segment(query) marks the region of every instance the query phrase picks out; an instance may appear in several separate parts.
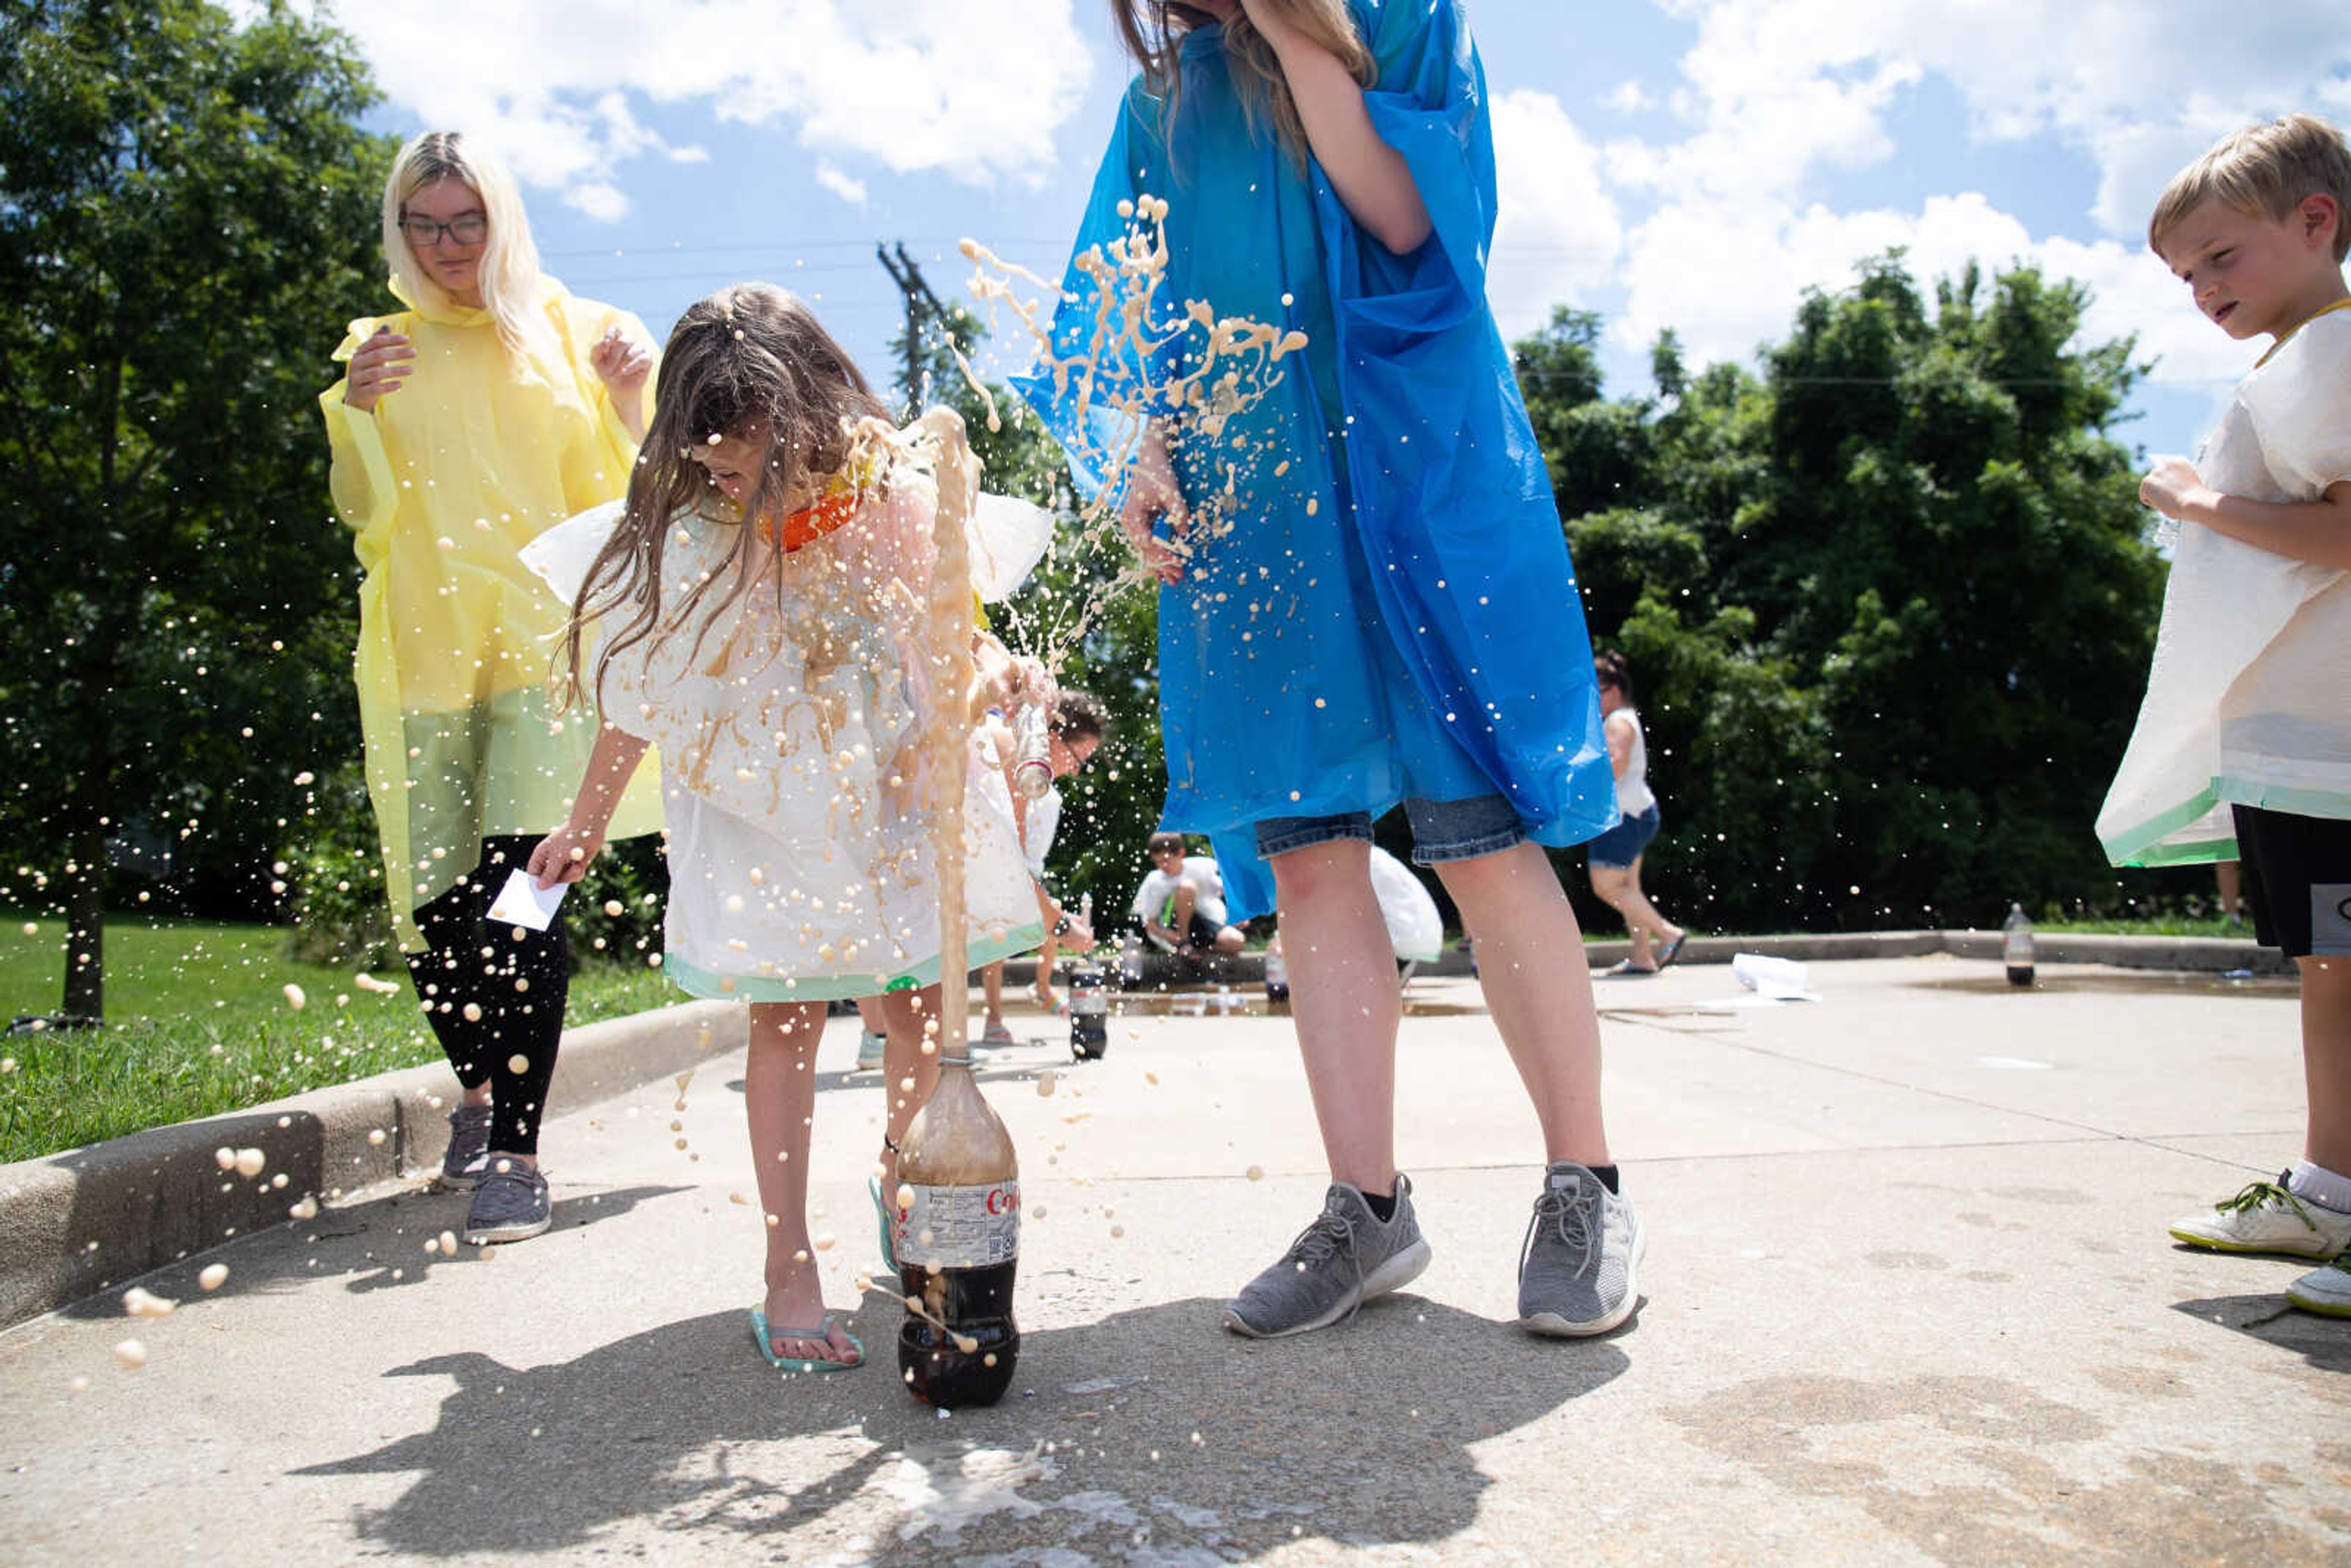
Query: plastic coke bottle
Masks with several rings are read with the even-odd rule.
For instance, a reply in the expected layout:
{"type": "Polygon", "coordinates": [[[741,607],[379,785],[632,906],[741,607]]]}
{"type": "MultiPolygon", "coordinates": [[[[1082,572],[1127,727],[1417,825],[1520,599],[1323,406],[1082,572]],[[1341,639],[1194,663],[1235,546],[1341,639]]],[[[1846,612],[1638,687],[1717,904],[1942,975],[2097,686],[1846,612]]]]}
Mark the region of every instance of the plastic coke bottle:
{"type": "Polygon", "coordinates": [[[2034,946],[2032,925],[2019,904],[2014,904],[2002,927],[2001,951],[2009,983],[2018,987],[2031,987],[2034,982],[2034,946]]]}
{"type": "Polygon", "coordinates": [[[1098,1060],[1106,1052],[1108,998],[1104,977],[1099,969],[1090,967],[1073,969],[1069,977],[1069,995],[1071,1012],[1071,1043],[1073,1059],[1081,1061],[1098,1060]]]}
{"type": "Polygon", "coordinates": [[[1285,959],[1278,935],[1269,945],[1264,955],[1263,977],[1266,998],[1270,1009],[1285,1008],[1290,1000],[1290,986],[1285,959]]]}
{"type": "Polygon", "coordinates": [[[968,1058],[959,1044],[943,1056],[937,1087],[906,1132],[899,1162],[901,1201],[910,1198],[894,1228],[893,1242],[908,1311],[898,1338],[902,1376],[917,1400],[946,1408],[992,1405],[1011,1381],[1019,1348],[1013,1302],[1019,1249],[1019,1199],[1016,1154],[1011,1138],[972,1080],[968,1058]]]}

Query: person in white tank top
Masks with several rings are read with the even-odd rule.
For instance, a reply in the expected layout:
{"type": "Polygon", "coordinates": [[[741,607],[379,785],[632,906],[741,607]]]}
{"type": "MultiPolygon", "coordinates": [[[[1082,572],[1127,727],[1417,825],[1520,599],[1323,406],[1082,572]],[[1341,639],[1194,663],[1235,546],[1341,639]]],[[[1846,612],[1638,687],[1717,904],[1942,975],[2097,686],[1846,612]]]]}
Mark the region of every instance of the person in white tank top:
{"type": "Polygon", "coordinates": [[[1658,831],[1659,814],[1656,795],[1647,781],[1646,739],[1633,699],[1632,678],[1624,654],[1612,649],[1595,654],[1595,672],[1621,819],[1620,823],[1589,842],[1589,871],[1594,894],[1624,917],[1633,944],[1630,956],[1602,973],[1609,977],[1641,977],[1654,975],[1677,959],[1688,934],[1656,910],[1641,888],[1640,874],[1644,850],[1658,831]]]}

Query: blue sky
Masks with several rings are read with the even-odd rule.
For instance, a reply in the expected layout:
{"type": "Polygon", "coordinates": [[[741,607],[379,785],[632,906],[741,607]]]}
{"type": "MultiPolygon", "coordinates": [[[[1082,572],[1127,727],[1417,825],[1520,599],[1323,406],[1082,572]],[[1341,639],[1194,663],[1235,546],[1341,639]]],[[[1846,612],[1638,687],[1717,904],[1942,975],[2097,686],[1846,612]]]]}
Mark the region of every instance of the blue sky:
{"type": "MultiPolygon", "coordinates": [[[[2168,173],[2230,127],[2300,107],[2351,124],[2351,20],[2340,0],[2278,0],[2232,10],[2161,0],[1469,0],[1490,87],[1502,190],[1490,295],[1507,332],[1525,331],[1560,303],[1602,312],[1612,393],[1646,390],[1646,344],[1670,325],[1698,359],[1752,361],[1755,346],[1782,333],[1802,287],[1847,282],[1855,257],[1904,244],[1921,277],[2026,259],[2091,284],[2098,298],[2085,335],[2100,342],[2132,332],[2157,366],[2123,439],[2155,451],[2190,450],[2227,388],[2258,353],[2203,323],[2140,239],[2145,213],[2168,173]]],[[[963,236],[1057,277],[1125,73],[1101,0],[392,0],[340,12],[385,89],[384,130],[460,129],[498,148],[521,176],[547,267],[577,291],[632,308],[659,334],[687,301],[732,280],[766,277],[807,295],[877,379],[886,379],[900,298],[873,255],[876,241],[905,244],[942,298],[964,298],[963,236]]]]}

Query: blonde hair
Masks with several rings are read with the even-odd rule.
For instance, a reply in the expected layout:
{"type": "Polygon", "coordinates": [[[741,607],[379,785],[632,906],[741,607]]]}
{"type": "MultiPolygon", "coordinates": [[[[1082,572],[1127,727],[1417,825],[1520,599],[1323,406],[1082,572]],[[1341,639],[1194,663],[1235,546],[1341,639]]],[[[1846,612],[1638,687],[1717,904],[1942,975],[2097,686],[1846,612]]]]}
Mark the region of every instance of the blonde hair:
{"type": "MultiPolygon", "coordinates": [[[[1224,24],[1224,50],[1242,102],[1253,121],[1260,113],[1269,113],[1280,143],[1301,168],[1309,152],[1306,133],[1274,50],[1238,6],[1224,24]]],[[[1185,35],[1219,20],[1213,14],[1181,0],[1112,0],[1113,9],[1127,50],[1172,116],[1180,87],[1179,55],[1185,35]]],[[[1368,88],[1376,82],[1376,66],[1343,0],[1259,0],[1259,6],[1338,58],[1360,86],[1368,88]]]]}
{"type": "Polygon", "coordinates": [[[2210,200],[2245,214],[2283,220],[2313,193],[2332,197],[2338,211],[2332,249],[2338,264],[2351,252],[2351,152],[2341,131],[2326,120],[2301,112],[2230,133],[2172,180],[2158,200],[2148,226],[2149,249],[2158,249],[2167,234],[2197,207],[2210,200]]]}
{"type": "Polygon", "coordinates": [[[853,361],[800,300],[776,286],[754,282],[726,287],[690,306],[678,319],[662,353],[652,420],[631,479],[623,516],[584,578],[564,640],[566,706],[591,685],[601,695],[603,674],[616,654],[653,635],[666,635],[700,615],[696,643],[718,613],[739,601],[752,585],[757,528],[740,528],[726,561],[695,586],[665,628],[661,626],[664,559],[675,518],[711,505],[716,491],[705,469],[688,455],[693,447],[765,422],[768,442],[754,485],[739,508],[746,520],[782,516],[789,497],[808,495],[852,465],[862,447],[887,426],[889,412],[853,361]],[[601,618],[608,624],[590,682],[581,680],[582,628],[601,618]],[[704,602],[722,577],[732,582],[716,604],[704,602]]]}
{"type": "Polygon", "coordinates": [[[393,277],[406,298],[424,308],[448,308],[454,302],[419,263],[401,226],[410,196],[444,178],[456,180],[476,192],[487,221],[487,235],[479,267],[479,290],[502,345],[518,357],[545,334],[539,306],[540,263],[518,190],[506,167],[489,153],[464,148],[460,132],[423,133],[402,146],[386,182],[381,206],[382,244],[393,277]]]}

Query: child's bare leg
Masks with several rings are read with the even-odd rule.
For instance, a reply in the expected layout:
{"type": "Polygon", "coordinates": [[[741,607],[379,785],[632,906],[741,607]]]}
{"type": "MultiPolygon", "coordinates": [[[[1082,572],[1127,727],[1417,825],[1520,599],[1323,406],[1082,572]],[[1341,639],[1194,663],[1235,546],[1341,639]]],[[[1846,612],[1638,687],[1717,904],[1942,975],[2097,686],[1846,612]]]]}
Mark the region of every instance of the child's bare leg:
{"type": "Polygon", "coordinates": [[[1037,955],[1032,993],[1039,1007],[1049,1015],[1055,1011],[1059,1000],[1051,984],[1054,967],[1058,954],[1058,936],[1049,931],[1037,955]]]}
{"type": "MultiPolygon", "coordinates": [[[[768,1218],[764,1309],[772,1330],[815,1327],[824,1317],[821,1284],[807,1227],[808,1162],[815,1091],[815,1055],[826,1015],[823,1003],[754,1003],[749,1009],[749,1046],[746,1070],[746,1108],[757,1183],[763,1213],[768,1218]]],[[[826,1338],[771,1337],[771,1348],[779,1354],[807,1360],[855,1361],[856,1353],[837,1323],[826,1338]]]]}
{"type": "Polygon", "coordinates": [[[983,972],[984,1014],[983,1029],[990,1031],[1005,1027],[1003,1002],[1005,967],[1001,959],[984,967],[983,972]]]}
{"type": "Polygon", "coordinates": [[[2341,1175],[2351,1176],[2351,958],[2340,956],[2306,956],[2296,959],[2303,981],[2300,1005],[2308,1108],[2305,1157],[2314,1164],[2341,1175]]]}
{"type": "Polygon", "coordinates": [[[938,1074],[937,1035],[931,1027],[940,1017],[940,988],[936,984],[916,990],[892,992],[881,1000],[887,1026],[883,1071],[887,1108],[883,1145],[878,1160],[885,1200],[894,1202],[897,1185],[897,1150],[911,1122],[935,1088],[938,1074]]]}
{"type": "Polygon", "coordinates": [[[1395,1050],[1402,1007],[1390,940],[1370,883],[1368,848],[1363,841],[1348,839],[1309,845],[1271,859],[1291,989],[1292,1017],[1332,1178],[1374,1195],[1389,1195],[1395,1188],[1394,1130],[1395,1050]]]}
{"type": "MultiPolygon", "coordinates": [[[[1493,1019],[1534,1105],[1550,1161],[1572,1160],[1588,1167],[1611,1164],[1602,1113],[1600,1040],[1589,969],[1582,963],[1561,963],[1561,954],[1581,952],[1581,935],[1571,906],[1541,848],[1526,841],[1497,853],[1440,864],[1436,868],[1468,926],[1477,930],[1479,980],[1493,1019]]],[[[1594,885],[1609,868],[1593,868],[1594,885]]]]}

